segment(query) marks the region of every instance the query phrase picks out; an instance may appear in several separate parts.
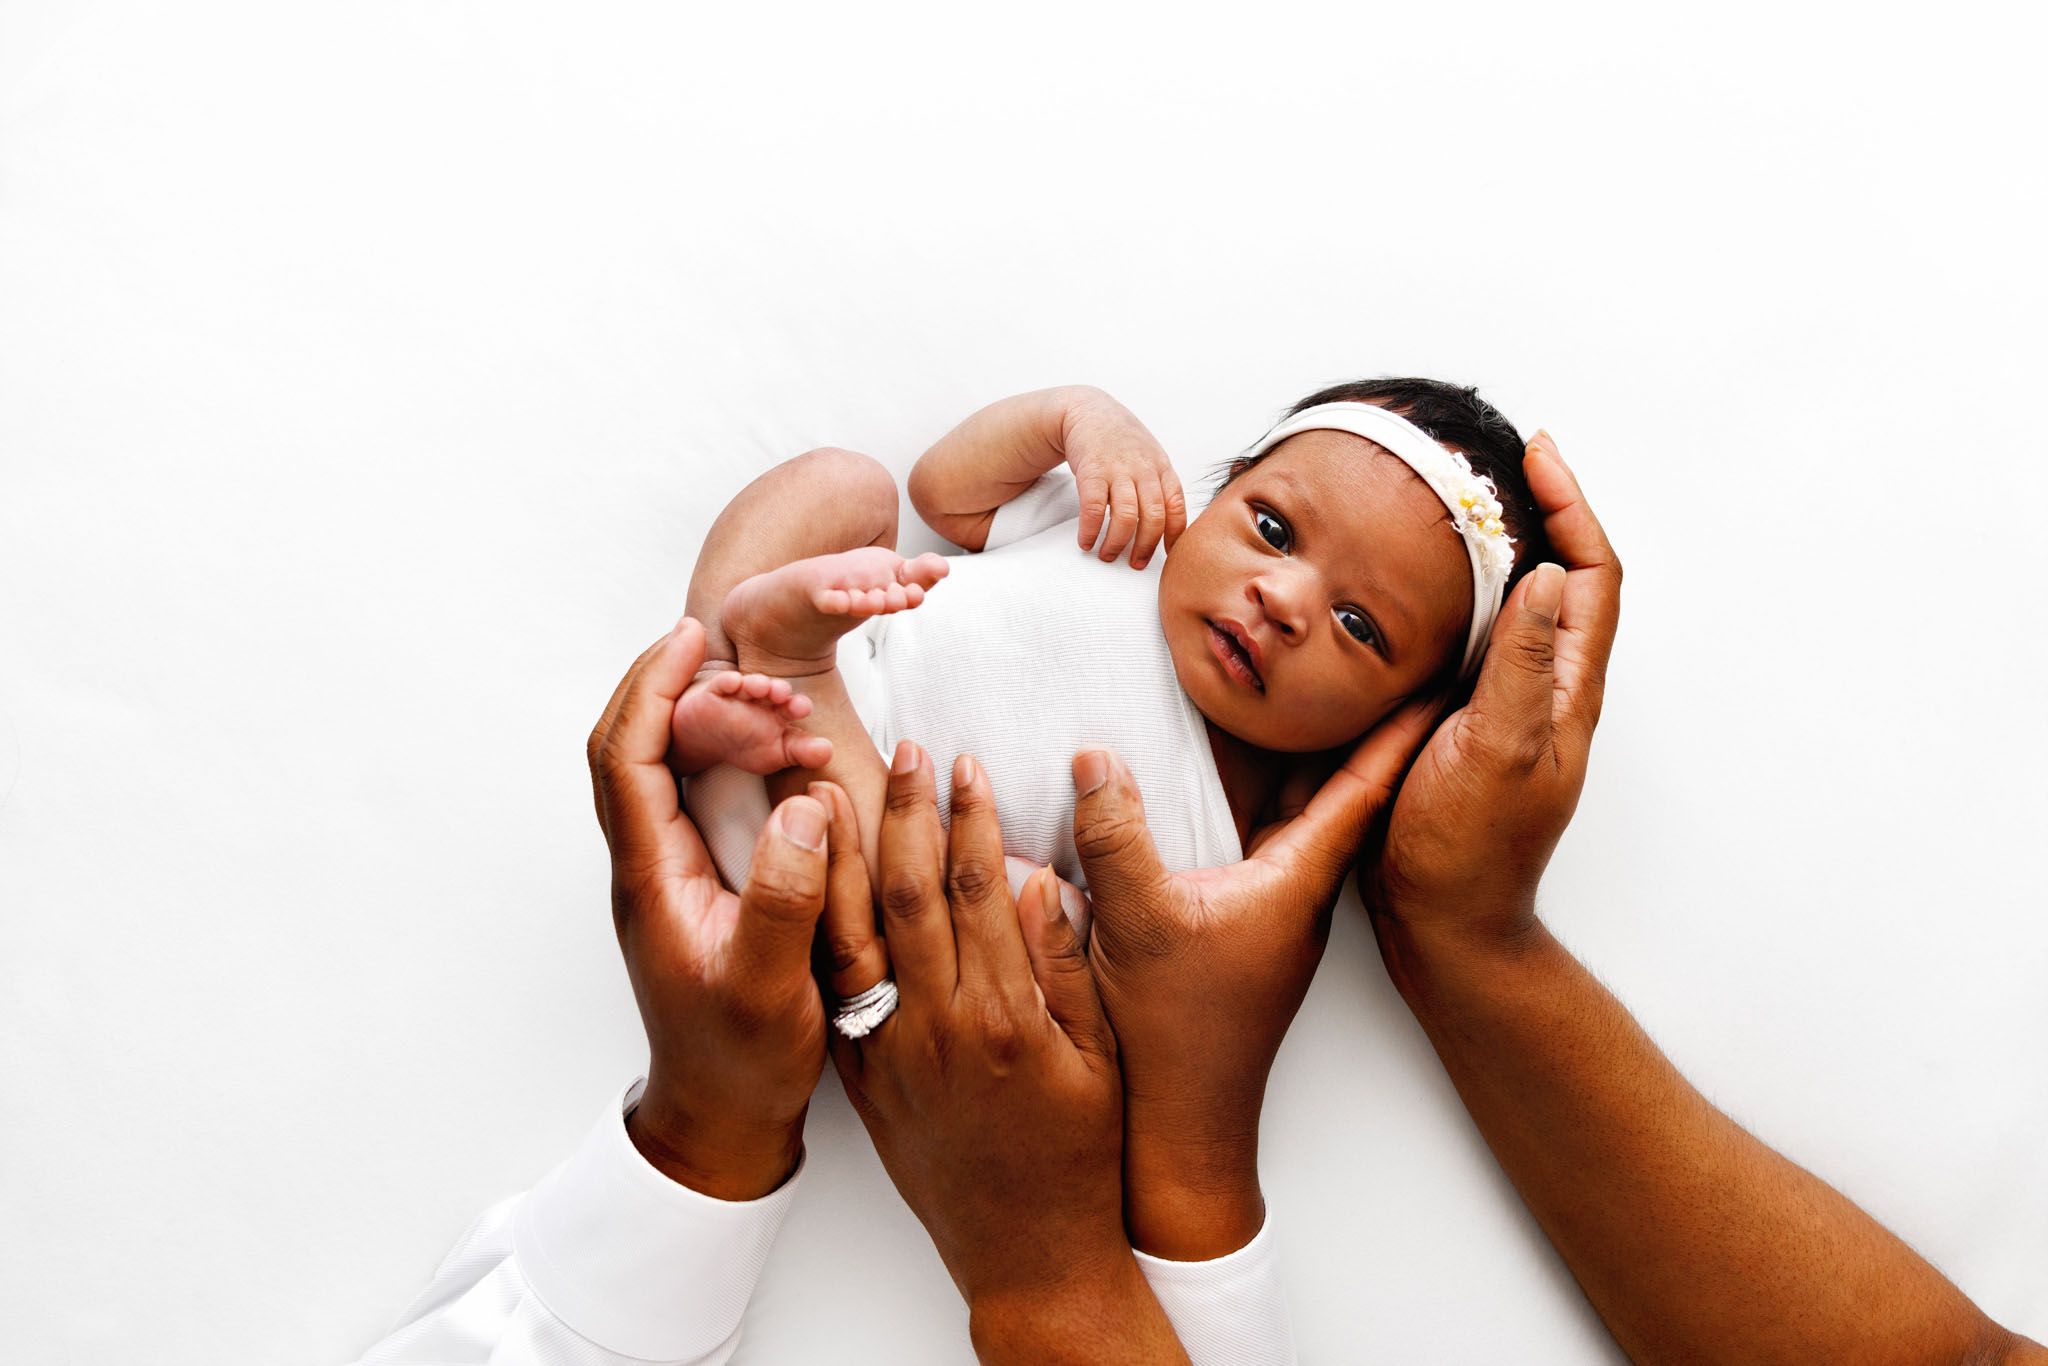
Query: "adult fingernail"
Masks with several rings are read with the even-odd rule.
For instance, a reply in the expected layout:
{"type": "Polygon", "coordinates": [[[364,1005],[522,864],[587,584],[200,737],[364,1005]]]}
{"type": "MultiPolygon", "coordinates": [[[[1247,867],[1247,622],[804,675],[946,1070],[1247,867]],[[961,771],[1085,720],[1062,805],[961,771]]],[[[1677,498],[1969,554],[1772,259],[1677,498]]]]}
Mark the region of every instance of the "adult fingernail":
{"type": "Polygon", "coordinates": [[[791,841],[807,849],[816,850],[823,846],[827,822],[823,809],[813,800],[805,799],[801,801],[792,801],[785,805],[781,820],[783,832],[791,841]]]}
{"type": "Polygon", "coordinates": [[[1062,889],[1052,868],[1048,865],[1038,873],[1038,889],[1041,903],[1040,908],[1046,920],[1055,923],[1064,918],[1066,913],[1063,903],[1062,889]]]}
{"type": "Polygon", "coordinates": [[[1546,619],[1554,619],[1559,611],[1563,586],[1566,577],[1564,569],[1556,564],[1547,562],[1537,566],[1531,575],[1532,580],[1526,602],[1528,610],[1546,619]]]}
{"type": "Polygon", "coordinates": [[[900,742],[895,752],[891,767],[892,774],[903,775],[912,772],[918,764],[918,750],[914,742],[905,740],[900,742]]]}
{"type": "Polygon", "coordinates": [[[957,757],[952,776],[952,786],[956,789],[969,785],[974,781],[976,768],[975,761],[968,755],[963,753],[957,757]]]}
{"type": "Polygon", "coordinates": [[[1086,751],[1077,757],[1074,767],[1074,779],[1077,797],[1085,797],[1103,786],[1108,776],[1107,757],[1101,751],[1086,751]]]}

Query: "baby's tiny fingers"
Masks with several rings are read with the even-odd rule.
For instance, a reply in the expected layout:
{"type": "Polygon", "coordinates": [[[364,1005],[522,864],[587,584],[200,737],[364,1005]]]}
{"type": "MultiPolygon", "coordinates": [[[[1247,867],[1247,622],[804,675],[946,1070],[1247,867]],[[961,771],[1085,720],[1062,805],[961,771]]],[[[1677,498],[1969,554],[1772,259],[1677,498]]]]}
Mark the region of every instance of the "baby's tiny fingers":
{"type": "Polygon", "coordinates": [[[1161,483],[1166,505],[1166,526],[1164,538],[1166,548],[1170,551],[1174,543],[1187,527],[1187,505],[1183,487],[1175,471],[1168,465],[1161,471],[1161,483]]]}
{"type": "Polygon", "coordinates": [[[1129,477],[1121,477],[1115,483],[1110,497],[1109,529],[1098,555],[1105,562],[1114,562],[1130,544],[1138,526],[1139,518],[1136,486],[1129,477]]]}
{"type": "Polygon", "coordinates": [[[1107,480],[1092,473],[1078,479],[1077,490],[1081,512],[1078,541],[1084,551],[1094,549],[1109,507],[1110,492],[1107,480]]]}
{"type": "Polygon", "coordinates": [[[1147,478],[1139,486],[1139,527],[1132,549],[1130,563],[1133,569],[1143,569],[1155,551],[1165,530],[1165,505],[1163,492],[1155,479],[1147,478]]]}

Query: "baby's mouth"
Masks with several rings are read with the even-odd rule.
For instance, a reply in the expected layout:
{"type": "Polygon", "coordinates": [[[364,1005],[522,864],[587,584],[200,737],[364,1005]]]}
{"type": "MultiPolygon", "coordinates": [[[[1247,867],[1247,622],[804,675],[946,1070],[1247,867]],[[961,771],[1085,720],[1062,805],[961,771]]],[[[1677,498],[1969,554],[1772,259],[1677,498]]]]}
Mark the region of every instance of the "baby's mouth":
{"type": "Polygon", "coordinates": [[[1211,648],[1227,672],[1242,685],[1255,692],[1263,694],[1266,686],[1243,643],[1227,628],[1210,621],[1205,623],[1209,628],[1211,648]]]}

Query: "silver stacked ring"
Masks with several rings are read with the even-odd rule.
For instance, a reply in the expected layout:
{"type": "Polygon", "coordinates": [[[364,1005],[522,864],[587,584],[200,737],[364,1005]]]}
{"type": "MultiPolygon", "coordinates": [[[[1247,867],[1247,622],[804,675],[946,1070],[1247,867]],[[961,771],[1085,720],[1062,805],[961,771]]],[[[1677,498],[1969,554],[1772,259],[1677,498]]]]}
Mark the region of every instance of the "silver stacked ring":
{"type": "Polygon", "coordinates": [[[869,1034],[894,1013],[899,1003],[899,992],[893,977],[885,977],[875,985],[843,1001],[832,1019],[833,1027],[848,1040],[857,1040],[869,1034]]]}

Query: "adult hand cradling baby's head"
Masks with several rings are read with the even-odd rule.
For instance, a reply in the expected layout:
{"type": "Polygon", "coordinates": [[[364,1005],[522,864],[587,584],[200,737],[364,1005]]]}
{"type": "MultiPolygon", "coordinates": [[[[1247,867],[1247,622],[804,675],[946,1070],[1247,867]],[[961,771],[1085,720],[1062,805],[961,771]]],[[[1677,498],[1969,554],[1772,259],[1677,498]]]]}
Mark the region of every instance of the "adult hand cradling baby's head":
{"type": "Polygon", "coordinates": [[[1528,446],[1524,469],[1544,516],[1545,531],[1563,566],[1543,564],[1522,581],[1501,612],[1473,698],[1436,730],[1402,786],[1381,844],[1360,865],[1360,886],[1391,975],[1404,990],[1402,940],[1408,934],[1452,935],[1484,948],[1512,944],[1535,927],[1535,890],[1552,851],[1575,810],[1604,693],[1605,672],[1618,621],[1622,566],[1549,434],[1540,432],[1528,446]]]}

